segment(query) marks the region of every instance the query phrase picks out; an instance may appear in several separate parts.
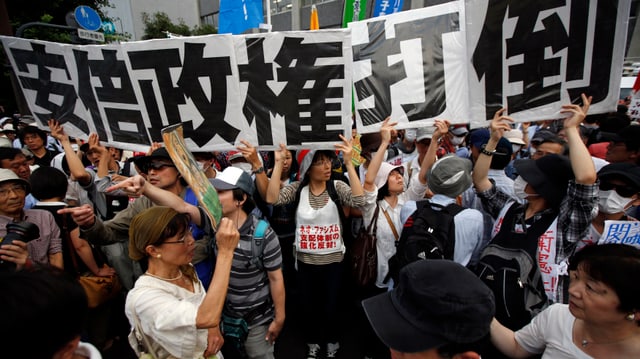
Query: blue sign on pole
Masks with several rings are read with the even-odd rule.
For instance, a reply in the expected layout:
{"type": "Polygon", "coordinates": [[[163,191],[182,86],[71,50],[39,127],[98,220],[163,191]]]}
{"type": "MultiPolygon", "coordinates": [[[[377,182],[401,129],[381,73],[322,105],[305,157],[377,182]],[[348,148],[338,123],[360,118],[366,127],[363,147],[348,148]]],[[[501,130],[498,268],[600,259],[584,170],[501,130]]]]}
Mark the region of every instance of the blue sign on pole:
{"type": "Polygon", "coordinates": [[[262,0],[220,0],[219,25],[218,33],[242,34],[245,30],[252,28],[258,28],[260,24],[264,21],[262,0]]]}
{"type": "Polygon", "coordinates": [[[373,17],[376,17],[394,13],[401,11],[403,6],[403,0],[376,0],[374,6],[373,17]]]}
{"type": "Polygon", "coordinates": [[[113,22],[109,21],[104,21],[101,26],[104,33],[105,34],[115,34],[116,30],[115,24],[113,22]]]}
{"type": "Polygon", "coordinates": [[[82,5],[77,7],[74,12],[75,18],[78,25],[87,30],[91,31],[95,31],[99,30],[102,26],[102,21],[98,13],[93,9],[87,6],[82,5]]]}

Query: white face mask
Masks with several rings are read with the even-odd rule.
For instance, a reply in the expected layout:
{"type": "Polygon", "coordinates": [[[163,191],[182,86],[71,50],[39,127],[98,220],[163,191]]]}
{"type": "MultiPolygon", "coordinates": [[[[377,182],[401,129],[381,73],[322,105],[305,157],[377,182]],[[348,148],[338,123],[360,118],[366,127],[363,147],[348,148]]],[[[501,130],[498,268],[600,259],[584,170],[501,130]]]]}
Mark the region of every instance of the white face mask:
{"type": "Polygon", "coordinates": [[[527,199],[527,197],[534,196],[538,196],[538,194],[530,194],[525,192],[525,189],[528,183],[524,180],[522,176],[518,176],[514,181],[514,192],[515,196],[521,200],[527,199]]]}
{"type": "MultiPolygon", "coordinates": [[[[383,162],[387,161],[388,157],[388,153],[390,152],[386,151],[385,151],[383,159],[383,162]]],[[[375,152],[371,152],[371,158],[373,159],[375,156],[377,152],[376,150],[375,152]]]]}
{"type": "Polygon", "coordinates": [[[238,168],[242,169],[245,172],[250,175],[252,175],[252,166],[250,163],[244,162],[239,162],[237,163],[233,163],[232,166],[238,168]]]}
{"type": "Polygon", "coordinates": [[[609,214],[624,212],[626,205],[631,202],[631,198],[626,198],[621,196],[614,190],[602,191],[602,189],[599,193],[599,210],[604,213],[609,214]]]}
{"type": "Polygon", "coordinates": [[[455,146],[459,146],[463,142],[465,138],[464,136],[458,137],[459,136],[454,136],[453,138],[452,136],[451,143],[455,146]]]}
{"type": "Polygon", "coordinates": [[[522,146],[523,145],[517,144],[512,144],[512,149],[513,153],[515,153],[519,152],[522,146]]]}

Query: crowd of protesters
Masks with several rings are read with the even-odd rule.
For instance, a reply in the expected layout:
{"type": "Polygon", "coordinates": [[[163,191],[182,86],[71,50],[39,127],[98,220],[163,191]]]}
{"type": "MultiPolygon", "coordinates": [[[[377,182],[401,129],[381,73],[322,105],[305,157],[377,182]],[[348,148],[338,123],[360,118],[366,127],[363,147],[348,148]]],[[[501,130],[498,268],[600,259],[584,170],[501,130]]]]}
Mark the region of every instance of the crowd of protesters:
{"type": "MultiPolygon", "coordinates": [[[[154,144],[147,153],[124,156],[122,150],[104,145],[94,133],[85,143],[69,137],[60,123],[52,119],[44,129],[13,116],[0,119],[0,238],[6,236],[16,224],[33,223],[39,230],[29,239],[27,233],[0,248],[1,307],[14,307],[18,314],[29,304],[43,311],[75,311],[78,319],[67,324],[70,334],[43,348],[42,358],[64,353],[97,359],[130,329],[132,350],[159,358],[273,358],[288,348],[277,347],[279,335],[294,315],[309,359],[340,357],[342,303],[348,301],[361,340],[358,350],[361,358],[403,357],[402,353],[428,358],[438,342],[437,357],[444,357],[452,345],[474,342],[473,351],[488,357],[525,357],[538,354],[551,358],[640,357],[640,291],[634,283],[640,273],[640,250],[621,244],[597,245],[608,221],[638,221],[640,204],[640,126],[630,120],[623,105],[613,114],[587,115],[591,99],[583,94],[581,104],[564,105],[558,120],[519,124],[500,109],[487,128],[473,129],[438,119],[429,127],[399,130],[391,119],[382,121],[379,133],[336,138],[335,150],[289,150],[283,146],[268,153],[243,140],[233,152],[194,152],[198,165],[217,192],[223,218],[219,224],[209,217],[162,144],[154,144]],[[505,316],[497,306],[506,300],[468,275],[477,268],[489,245],[515,239],[539,244],[545,238],[554,247],[550,256],[536,255],[535,267],[549,269],[551,286],[542,291],[544,305],[530,317],[505,316]],[[437,209],[458,203],[463,208],[453,216],[455,246],[446,260],[456,265],[427,264],[403,269],[394,282],[388,260],[396,253],[405,223],[425,203],[437,209]],[[352,282],[347,261],[358,230],[376,220],[377,276],[371,285],[359,287],[352,282]],[[88,310],[75,282],[58,284],[63,274],[74,279],[86,272],[98,277],[118,276],[123,292],[100,306],[88,310]],[[436,328],[424,311],[433,310],[410,301],[416,299],[451,311],[450,320],[438,317],[436,328]],[[445,298],[485,298],[468,305],[476,315],[464,317],[445,298]],[[452,335],[446,330],[466,320],[476,321],[476,330],[452,335]],[[24,294],[51,297],[51,303],[22,301],[24,294]],[[33,289],[10,285],[12,281],[34,281],[33,289]],[[64,307],[64,288],[75,308],[64,307]],[[448,271],[437,277],[427,269],[448,271]],[[432,293],[443,287],[441,297],[432,293]],[[43,280],[60,289],[48,288],[43,280]]],[[[449,351],[450,357],[473,357],[458,351],[449,351]]],[[[59,323],[67,318],[51,316],[59,323]]]]}

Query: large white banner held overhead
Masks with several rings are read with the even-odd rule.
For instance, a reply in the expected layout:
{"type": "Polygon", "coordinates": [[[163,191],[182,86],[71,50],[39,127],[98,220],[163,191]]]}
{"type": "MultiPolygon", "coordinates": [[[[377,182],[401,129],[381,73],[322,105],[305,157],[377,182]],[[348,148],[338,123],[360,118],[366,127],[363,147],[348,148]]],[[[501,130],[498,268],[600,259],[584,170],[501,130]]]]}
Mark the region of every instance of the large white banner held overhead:
{"type": "Polygon", "coordinates": [[[469,101],[466,83],[467,58],[466,53],[464,1],[455,1],[439,5],[351,23],[354,66],[353,71],[355,111],[359,132],[377,132],[380,123],[388,116],[399,123],[397,128],[409,128],[431,125],[436,118],[445,118],[455,122],[468,122],[469,101]]]}
{"type": "Polygon", "coordinates": [[[601,113],[615,111],[619,93],[631,0],[466,0],[468,54],[469,58],[468,89],[471,100],[471,122],[473,127],[487,126],[487,122],[500,107],[507,107],[509,114],[519,122],[561,118],[560,109],[563,104],[579,102],[581,92],[594,97],[589,113],[601,113]]]}
{"type": "Polygon", "coordinates": [[[215,35],[96,46],[75,46],[6,37],[0,37],[32,112],[43,125],[51,116],[62,121],[71,134],[83,138],[96,131],[104,141],[123,148],[144,149],[153,141],[160,141],[160,128],[182,122],[190,150],[223,150],[231,148],[244,138],[268,150],[284,142],[289,148],[316,147],[330,148],[340,133],[350,133],[352,94],[357,128],[360,133],[376,132],[384,118],[390,115],[403,128],[427,126],[440,117],[455,123],[471,123],[471,128],[484,127],[498,108],[507,107],[509,114],[519,122],[561,118],[561,105],[579,101],[581,92],[594,97],[589,113],[613,112],[617,103],[631,0],[458,0],[349,24],[349,30],[302,31],[245,35],[215,35]]]}
{"type": "Polygon", "coordinates": [[[245,139],[266,149],[285,143],[289,148],[308,147],[333,148],[332,144],[339,141],[338,134],[351,133],[351,49],[349,32],[345,30],[314,31],[288,32],[249,35],[219,35],[167,39],[99,46],[77,46],[0,36],[32,112],[43,126],[49,118],[59,119],[73,136],[85,138],[92,132],[97,132],[103,141],[126,149],[146,150],[152,141],[162,141],[160,129],[182,122],[186,141],[190,149],[211,151],[229,149],[245,139]]]}

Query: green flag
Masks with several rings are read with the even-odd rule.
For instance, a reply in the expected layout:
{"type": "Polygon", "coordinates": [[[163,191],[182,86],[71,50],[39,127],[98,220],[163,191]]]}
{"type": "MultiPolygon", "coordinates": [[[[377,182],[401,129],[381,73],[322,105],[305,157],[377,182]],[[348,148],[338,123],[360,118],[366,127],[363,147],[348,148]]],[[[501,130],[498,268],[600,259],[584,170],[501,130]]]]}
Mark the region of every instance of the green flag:
{"type": "Polygon", "coordinates": [[[342,23],[343,28],[346,28],[348,23],[365,19],[366,17],[366,8],[367,0],[345,0],[345,6],[343,16],[343,25],[342,23]]]}

